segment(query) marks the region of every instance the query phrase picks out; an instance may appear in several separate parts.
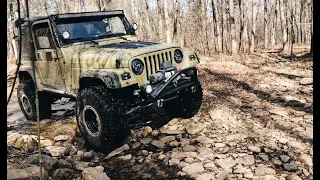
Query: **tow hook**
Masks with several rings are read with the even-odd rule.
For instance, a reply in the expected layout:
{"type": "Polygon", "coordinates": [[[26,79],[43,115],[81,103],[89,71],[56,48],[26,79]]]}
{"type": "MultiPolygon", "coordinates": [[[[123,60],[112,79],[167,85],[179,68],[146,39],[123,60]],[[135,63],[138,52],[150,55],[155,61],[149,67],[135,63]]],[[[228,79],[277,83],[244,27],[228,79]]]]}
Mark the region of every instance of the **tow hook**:
{"type": "Polygon", "coordinates": [[[163,99],[158,99],[157,101],[157,105],[159,108],[163,107],[163,99]]]}

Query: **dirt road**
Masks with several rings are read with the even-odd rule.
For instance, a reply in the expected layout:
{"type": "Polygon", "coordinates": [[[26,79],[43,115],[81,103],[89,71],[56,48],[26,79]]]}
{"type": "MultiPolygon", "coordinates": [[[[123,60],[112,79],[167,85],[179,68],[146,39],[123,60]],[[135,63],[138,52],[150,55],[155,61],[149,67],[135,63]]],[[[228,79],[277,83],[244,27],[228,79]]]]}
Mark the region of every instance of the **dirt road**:
{"type": "MultiPolygon", "coordinates": [[[[207,58],[202,58],[202,62],[199,66],[201,83],[204,90],[203,104],[199,113],[191,119],[173,119],[165,125],[158,129],[153,129],[148,126],[134,130],[131,136],[126,139],[123,146],[118,149],[106,158],[106,154],[93,152],[85,148],[79,134],[76,129],[76,124],[71,112],[74,103],[66,103],[67,99],[57,102],[53,105],[54,115],[53,120],[45,120],[41,125],[43,138],[51,146],[67,147],[67,151],[57,158],[72,164],[71,168],[66,166],[63,174],[59,173],[62,169],[52,168],[45,169],[52,178],[80,179],[87,176],[84,169],[101,165],[104,172],[112,179],[195,179],[199,180],[224,179],[313,179],[313,105],[312,58],[305,57],[306,49],[295,49],[296,57],[291,58],[283,54],[269,52],[238,56],[218,56],[207,58]],[[69,138],[62,140],[57,140],[56,136],[68,134],[69,138]]],[[[35,133],[35,124],[27,121],[23,118],[14,95],[12,101],[8,107],[8,126],[12,127],[8,134],[8,139],[13,138],[12,134],[18,133],[31,135],[35,133]]],[[[49,150],[45,150],[49,160],[53,154],[49,150]]],[[[10,148],[10,152],[17,154],[17,150],[10,148]]],[[[25,157],[21,160],[29,159],[25,157]]],[[[12,143],[10,147],[16,144],[12,143]]]]}

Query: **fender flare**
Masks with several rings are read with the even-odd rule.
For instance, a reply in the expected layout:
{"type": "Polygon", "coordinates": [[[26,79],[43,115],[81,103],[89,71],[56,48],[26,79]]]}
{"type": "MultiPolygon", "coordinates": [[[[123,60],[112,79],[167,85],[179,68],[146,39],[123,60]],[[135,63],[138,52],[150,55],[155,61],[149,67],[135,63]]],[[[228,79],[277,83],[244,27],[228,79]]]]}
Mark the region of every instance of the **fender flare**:
{"type": "Polygon", "coordinates": [[[107,87],[107,88],[112,89],[116,89],[121,88],[121,85],[117,74],[113,72],[102,71],[96,70],[89,70],[80,74],[79,80],[79,84],[80,86],[81,79],[84,78],[96,78],[101,80],[107,87]]]}
{"type": "MultiPolygon", "coordinates": [[[[33,72],[32,67],[20,67],[19,72],[19,73],[21,72],[25,72],[29,74],[33,82],[35,81],[33,74],[33,72]]],[[[43,86],[42,85],[39,77],[37,73],[38,72],[35,72],[37,81],[37,87],[38,91],[42,91],[43,90],[43,86]]],[[[20,79],[20,74],[19,77],[20,79]]]]}

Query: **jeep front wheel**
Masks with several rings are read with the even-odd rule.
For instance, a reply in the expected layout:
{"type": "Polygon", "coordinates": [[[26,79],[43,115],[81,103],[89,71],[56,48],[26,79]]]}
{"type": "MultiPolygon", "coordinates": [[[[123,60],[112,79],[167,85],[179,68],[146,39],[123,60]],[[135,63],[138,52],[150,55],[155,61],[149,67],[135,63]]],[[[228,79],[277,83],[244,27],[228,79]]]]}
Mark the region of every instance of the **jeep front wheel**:
{"type": "Polygon", "coordinates": [[[171,116],[175,117],[186,118],[190,118],[197,114],[199,110],[202,103],[202,96],[203,96],[201,84],[197,84],[199,85],[193,86],[185,92],[180,94],[178,98],[170,101],[164,104],[164,108],[171,116]]]}
{"type": "Polygon", "coordinates": [[[120,101],[112,96],[105,87],[101,86],[95,86],[81,90],[77,99],[76,106],[76,116],[79,129],[87,144],[94,149],[100,151],[108,151],[116,146],[119,139],[124,137],[127,130],[121,120],[121,116],[120,101]]]}

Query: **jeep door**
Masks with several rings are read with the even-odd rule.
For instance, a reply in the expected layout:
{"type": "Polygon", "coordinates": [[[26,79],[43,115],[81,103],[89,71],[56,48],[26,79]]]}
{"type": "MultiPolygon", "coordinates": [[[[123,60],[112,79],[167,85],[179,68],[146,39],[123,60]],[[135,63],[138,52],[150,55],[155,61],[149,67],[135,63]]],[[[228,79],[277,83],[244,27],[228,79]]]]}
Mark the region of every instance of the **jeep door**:
{"type": "Polygon", "coordinates": [[[65,82],[63,77],[64,67],[61,61],[57,52],[57,47],[53,37],[53,35],[49,20],[44,20],[36,22],[32,25],[33,38],[35,49],[35,53],[37,61],[36,62],[36,68],[38,75],[41,80],[42,85],[46,88],[54,89],[63,91],[66,89],[65,82]]]}

